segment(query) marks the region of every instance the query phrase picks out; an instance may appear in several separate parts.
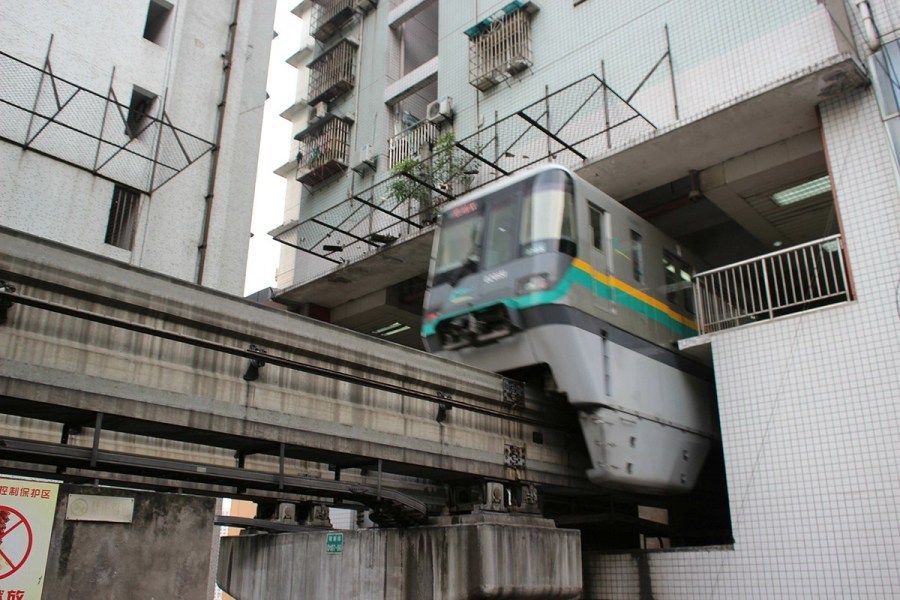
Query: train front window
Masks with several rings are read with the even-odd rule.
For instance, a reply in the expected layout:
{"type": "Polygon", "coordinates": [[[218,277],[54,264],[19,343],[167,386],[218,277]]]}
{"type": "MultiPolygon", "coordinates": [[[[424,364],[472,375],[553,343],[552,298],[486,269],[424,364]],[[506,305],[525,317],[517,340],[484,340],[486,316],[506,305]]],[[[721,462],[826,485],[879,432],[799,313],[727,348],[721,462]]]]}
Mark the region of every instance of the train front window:
{"type": "Polygon", "coordinates": [[[563,170],[549,170],[472,201],[456,205],[442,214],[435,260],[433,286],[447,281],[454,285],[467,274],[499,267],[520,258],[553,252],[575,255],[576,231],[574,211],[574,185],[570,176],[563,170]]]}
{"type": "Polygon", "coordinates": [[[553,251],[560,251],[574,255],[576,236],[572,180],[565,172],[553,170],[542,173],[534,179],[530,197],[524,202],[520,238],[523,255],[528,256],[553,251]]]}
{"type": "Polygon", "coordinates": [[[508,198],[505,202],[493,204],[486,218],[487,235],[485,240],[484,259],[483,269],[489,269],[508,263],[517,257],[518,243],[516,231],[518,207],[513,198],[508,198]]]}
{"type": "Polygon", "coordinates": [[[481,235],[483,219],[474,213],[473,215],[457,220],[445,220],[445,224],[441,228],[435,267],[435,275],[440,275],[460,268],[468,263],[477,262],[480,258],[481,235]]]}

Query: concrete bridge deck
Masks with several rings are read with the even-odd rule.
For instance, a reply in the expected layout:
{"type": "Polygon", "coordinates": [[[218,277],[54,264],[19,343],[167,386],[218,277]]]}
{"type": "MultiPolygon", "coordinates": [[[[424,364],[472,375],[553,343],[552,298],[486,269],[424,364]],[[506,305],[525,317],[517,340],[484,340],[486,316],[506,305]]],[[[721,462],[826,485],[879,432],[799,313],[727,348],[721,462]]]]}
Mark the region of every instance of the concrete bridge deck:
{"type": "Polygon", "coordinates": [[[362,502],[384,511],[388,521],[413,522],[439,510],[445,498],[444,484],[474,478],[533,483],[548,494],[593,493],[584,476],[580,436],[563,405],[522,396],[516,382],[420,352],[154,274],[5,229],[0,229],[0,279],[16,289],[0,293],[0,302],[9,303],[0,332],[0,463],[8,471],[34,474],[49,471],[72,480],[126,481],[155,488],[184,490],[232,497],[292,499],[313,496],[362,502]],[[247,369],[253,361],[264,361],[255,380],[247,369]]]}

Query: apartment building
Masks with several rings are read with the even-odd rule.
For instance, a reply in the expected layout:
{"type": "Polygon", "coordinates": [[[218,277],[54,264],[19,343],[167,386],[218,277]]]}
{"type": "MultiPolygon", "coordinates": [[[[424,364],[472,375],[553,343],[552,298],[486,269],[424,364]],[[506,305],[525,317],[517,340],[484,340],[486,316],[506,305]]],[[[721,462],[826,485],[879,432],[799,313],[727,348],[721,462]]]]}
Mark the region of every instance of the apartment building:
{"type": "Polygon", "coordinates": [[[895,2],[818,0],[723,2],[677,0],[604,1],[308,0],[296,11],[308,18],[311,40],[299,40],[298,64],[309,76],[288,116],[296,121],[291,160],[280,170],[291,182],[284,225],[271,233],[284,245],[276,298],[296,311],[416,346],[435,206],[535,163],[564,163],[702,258],[704,265],[691,265],[701,334],[681,346],[712,361],[717,391],[730,529],[727,543],[667,550],[645,539],[626,552],[595,542],[584,545],[585,598],[891,597],[900,584],[894,558],[899,550],[894,506],[900,498],[898,413],[900,314],[900,178],[900,8],[895,2]]]}
{"type": "Polygon", "coordinates": [[[0,5],[0,219],[1,226],[39,236],[120,261],[233,294],[242,294],[269,52],[275,3],[246,0],[116,2],[108,0],[88,3],[7,2],[0,5]]]}

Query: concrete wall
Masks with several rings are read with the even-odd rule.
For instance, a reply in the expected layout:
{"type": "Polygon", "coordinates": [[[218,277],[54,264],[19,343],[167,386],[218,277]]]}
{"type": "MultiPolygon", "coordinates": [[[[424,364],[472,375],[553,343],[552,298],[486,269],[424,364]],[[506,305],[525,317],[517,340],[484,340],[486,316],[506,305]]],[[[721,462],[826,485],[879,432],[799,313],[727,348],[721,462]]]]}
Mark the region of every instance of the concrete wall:
{"type": "Polygon", "coordinates": [[[193,496],[151,493],[89,486],[61,485],[51,540],[43,596],[44,600],[55,600],[89,598],[100,600],[120,600],[124,598],[173,598],[198,599],[211,597],[210,567],[212,551],[218,534],[213,525],[215,499],[193,496]],[[134,499],[133,522],[119,523],[66,520],[66,508],[72,494],[134,499]]]}
{"type": "MultiPolygon", "coordinates": [[[[895,507],[900,500],[900,438],[896,425],[900,416],[897,400],[900,387],[896,340],[900,339],[900,253],[900,194],[895,165],[871,88],[858,90],[820,106],[824,136],[841,221],[858,300],[850,304],[713,335],[712,342],[735,544],[731,547],[629,555],[586,554],[586,598],[624,599],[861,598],[896,598],[900,582],[895,560],[900,548],[895,507]]],[[[885,10],[877,11],[881,23],[893,23],[885,10]]],[[[873,3],[883,10],[891,3],[873,3]]]]}
{"type": "Polygon", "coordinates": [[[471,598],[520,599],[561,599],[578,597],[581,590],[581,560],[578,531],[555,529],[551,522],[539,518],[484,515],[440,519],[432,525],[404,530],[378,529],[343,531],[343,546],[340,553],[330,555],[326,550],[327,531],[223,538],[217,580],[221,588],[239,599],[350,598],[405,600],[461,600],[471,598]]]}
{"type": "MultiPolygon", "coordinates": [[[[0,7],[0,49],[34,66],[42,66],[53,35],[50,59],[54,75],[105,97],[110,84],[119,103],[128,106],[134,85],[159,96],[150,113],[159,118],[163,109],[176,127],[209,142],[216,142],[217,108],[223,97],[224,65],[234,0],[177,0],[158,44],[143,38],[148,2],[5,2],[0,7]]],[[[196,281],[213,154],[207,154],[151,195],[143,195],[134,246],[130,251],[103,243],[114,184],[54,159],[74,152],[93,157],[97,146],[86,142],[80,146],[44,136],[46,157],[3,142],[0,148],[0,224],[189,281],[196,281]]],[[[275,3],[258,0],[243,0],[240,4],[215,184],[203,285],[236,294],[242,294],[267,66],[275,3]]],[[[88,115],[73,116],[77,106],[64,113],[70,120],[89,119],[88,115]]],[[[20,98],[18,104],[30,107],[34,98],[20,98]]],[[[109,120],[121,119],[112,107],[109,120]]],[[[132,144],[150,144],[138,138],[132,144]]]]}

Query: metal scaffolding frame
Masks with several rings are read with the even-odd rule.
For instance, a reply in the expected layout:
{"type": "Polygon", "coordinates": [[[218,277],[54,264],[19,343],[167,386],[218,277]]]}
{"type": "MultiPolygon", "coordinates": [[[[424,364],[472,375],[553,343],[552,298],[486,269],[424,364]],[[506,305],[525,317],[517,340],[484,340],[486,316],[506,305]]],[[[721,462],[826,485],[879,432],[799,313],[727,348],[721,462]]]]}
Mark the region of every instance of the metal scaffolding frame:
{"type": "Polygon", "coordinates": [[[547,90],[542,98],[503,118],[495,114],[493,122],[466,138],[435,149],[429,161],[420,161],[421,168],[395,173],[367,188],[353,194],[333,207],[323,211],[274,236],[277,241],[338,266],[354,261],[396,240],[416,235],[433,226],[437,207],[464,193],[530,166],[550,161],[576,169],[586,159],[625,145],[656,130],[656,126],[596,75],[592,74],[551,93],[547,90]]]}
{"type": "Polygon", "coordinates": [[[109,90],[103,95],[55,75],[50,58],[52,37],[43,66],[37,67],[0,50],[0,139],[47,156],[111,181],[122,184],[145,193],[152,193],[214,148],[215,144],[174,126],[165,108],[165,98],[161,99],[162,105],[158,118],[141,113],[138,130],[128,123],[130,107],[119,102],[113,89],[115,68],[111,76],[109,90]]]}

